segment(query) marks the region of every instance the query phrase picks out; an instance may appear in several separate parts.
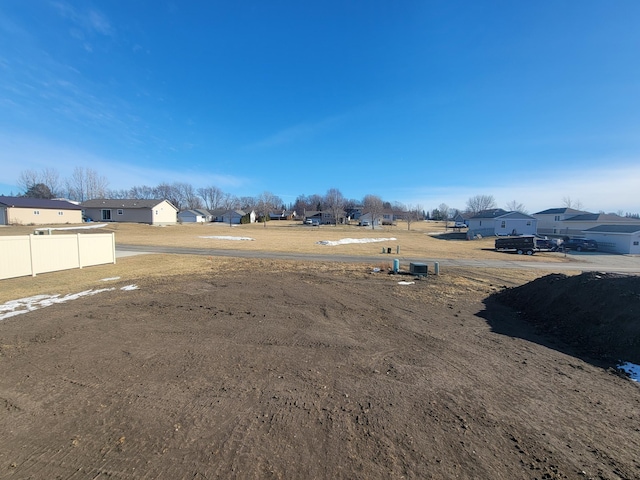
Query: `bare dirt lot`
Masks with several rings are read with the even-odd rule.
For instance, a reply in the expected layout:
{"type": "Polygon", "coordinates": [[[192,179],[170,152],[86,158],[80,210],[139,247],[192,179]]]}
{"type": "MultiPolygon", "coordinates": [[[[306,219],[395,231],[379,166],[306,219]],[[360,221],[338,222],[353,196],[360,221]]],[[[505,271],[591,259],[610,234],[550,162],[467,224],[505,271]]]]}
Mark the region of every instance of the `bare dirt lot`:
{"type": "Polygon", "coordinates": [[[640,479],[640,390],[637,384],[617,374],[599,357],[590,357],[547,332],[541,336],[525,318],[528,303],[514,309],[496,301],[504,287],[518,287],[540,276],[527,271],[451,270],[403,286],[397,282],[413,278],[372,272],[371,265],[344,265],[150,255],[124,260],[115,265],[2,282],[15,292],[72,293],[78,289],[111,287],[115,289],[0,320],[0,424],[0,478],[140,478],[144,479],[279,478],[341,478],[640,479]],[[162,269],[165,264],[176,265],[174,271],[162,269]],[[135,283],[137,290],[119,289],[135,283]]]}

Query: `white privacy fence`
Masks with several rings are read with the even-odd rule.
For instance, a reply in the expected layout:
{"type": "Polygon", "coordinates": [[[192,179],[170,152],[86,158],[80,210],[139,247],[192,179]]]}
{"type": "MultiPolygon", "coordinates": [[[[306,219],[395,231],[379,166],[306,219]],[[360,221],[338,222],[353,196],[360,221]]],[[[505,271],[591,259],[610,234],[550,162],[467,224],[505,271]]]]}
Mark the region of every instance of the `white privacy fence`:
{"type": "Polygon", "coordinates": [[[115,233],[107,234],[36,235],[29,235],[0,237],[0,279],[4,279],[25,276],[34,276],[41,273],[112,263],[116,263],[115,248],[115,233]]]}

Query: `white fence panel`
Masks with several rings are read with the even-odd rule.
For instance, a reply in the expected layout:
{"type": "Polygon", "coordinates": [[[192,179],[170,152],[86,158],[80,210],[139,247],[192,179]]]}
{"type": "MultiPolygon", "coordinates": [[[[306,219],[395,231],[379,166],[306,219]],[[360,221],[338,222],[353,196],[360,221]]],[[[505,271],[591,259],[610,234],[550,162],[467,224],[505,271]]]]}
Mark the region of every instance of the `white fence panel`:
{"type": "Polygon", "coordinates": [[[49,235],[47,236],[33,236],[31,240],[34,274],[70,269],[79,267],[78,255],[78,244],[76,235],[49,235]]]}
{"type": "Polygon", "coordinates": [[[70,269],[116,262],[115,251],[115,234],[77,234],[75,235],[37,235],[0,237],[0,279],[4,279],[70,269]]]}
{"type": "Polygon", "coordinates": [[[93,234],[89,235],[82,235],[78,236],[78,241],[80,257],[79,256],[80,268],[96,265],[111,263],[115,263],[115,249],[114,234],[93,234]]]}
{"type": "Polygon", "coordinates": [[[0,237],[0,279],[4,279],[9,278],[32,275],[32,269],[30,249],[30,235],[18,236],[0,237]]]}

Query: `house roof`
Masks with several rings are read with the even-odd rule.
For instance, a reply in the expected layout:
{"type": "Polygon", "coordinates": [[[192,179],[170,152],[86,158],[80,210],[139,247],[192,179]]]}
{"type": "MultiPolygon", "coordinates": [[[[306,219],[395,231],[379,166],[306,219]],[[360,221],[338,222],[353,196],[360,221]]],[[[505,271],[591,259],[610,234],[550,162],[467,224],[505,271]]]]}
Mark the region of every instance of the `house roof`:
{"type": "Polygon", "coordinates": [[[188,214],[196,216],[206,216],[210,215],[206,210],[198,209],[188,209],[190,210],[186,210],[180,211],[178,215],[183,215],[188,214]]]}
{"type": "Polygon", "coordinates": [[[507,211],[500,208],[496,209],[485,210],[480,212],[475,215],[471,216],[470,218],[478,219],[491,218],[496,218],[504,215],[508,213],[507,211]]]}
{"type": "Polygon", "coordinates": [[[198,214],[205,216],[210,216],[211,214],[212,213],[205,209],[193,209],[192,211],[196,212],[198,214]]]}
{"type": "Polygon", "coordinates": [[[634,218],[620,217],[619,215],[611,214],[606,214],[602,213],[598,214],[590,213],[585,213],[587,214],[577,215],[573,217],[565,219],[565,221],[586,221],[609,222],[613,222],[622,224],[626,223],[640,225],[640,220],[634,218]]]}
{"type": "Polygon", "coordinates": [[[81,206],[75,204],[65,200],[54,200],[23,197],[0,196],[0,205],[5,205],[6,207],[25,208],[56,209],[54,210],[82,210],[81,206]]]}
{"type": "Polygon", "coordinates": [[[555,215],[562,214],[572,214],[576,215],[589,213],[590,212],[582,211],[570,208],[552,208],[539,212],[538,212],[533,215],[542,214],[551,214],[555,215]]]}
{"type": "MultiPolygon", "coordinates": [[[[81,203],[82,207],[87,208],[113,208],[136,209],[152,209],[165,200],[161,199],[92,199],[81,203]]],[[[168,200],[167,203],[177,210],[177,208],[171,204],[168,200]]]]}
{"type": "Polygon", "coordinates": [[[590,228],[583,232],[602,233],[625,233],[632,234],[640,232],[640,224],[629,224],[627,225],[616,224],[612,225],[601,225],[590,228]]]}
{"type": "Polygon", "coordinates": [[[536,220],[535,218],[527,214],[521,212],[515,211],[510,211],[512,212],[508,212],[504,215],[501,215],[500,218],[506,217],[518,219],[527,219],[536,220]]]}

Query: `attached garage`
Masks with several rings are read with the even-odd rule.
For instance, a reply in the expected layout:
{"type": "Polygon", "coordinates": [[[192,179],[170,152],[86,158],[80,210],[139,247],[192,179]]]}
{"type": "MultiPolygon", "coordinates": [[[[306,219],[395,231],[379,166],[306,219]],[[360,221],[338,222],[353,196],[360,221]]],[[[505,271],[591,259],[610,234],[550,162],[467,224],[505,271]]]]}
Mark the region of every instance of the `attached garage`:
{"type": "Polygon", "coordinates": [[[640,225],[602,225],[582,231],[587,237],[597,241],[599,250],[614,253],[640,255],[640,225]]]}

